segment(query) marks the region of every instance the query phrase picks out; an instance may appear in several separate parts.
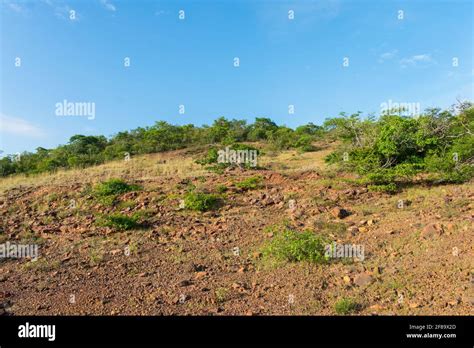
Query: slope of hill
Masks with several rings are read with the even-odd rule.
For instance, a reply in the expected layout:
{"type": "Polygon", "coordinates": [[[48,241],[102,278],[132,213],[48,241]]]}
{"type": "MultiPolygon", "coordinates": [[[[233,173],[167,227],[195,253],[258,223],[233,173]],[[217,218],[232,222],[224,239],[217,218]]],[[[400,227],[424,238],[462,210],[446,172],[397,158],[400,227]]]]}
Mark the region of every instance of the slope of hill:
{"type": "Polygon", "coordinates": [[[259,159],[259,169],[228,168],[222,173],[209,172],[194,162],[201,154],[199,150],[181,150],[158,154],[138,156],[126,161],[110,162],[99,166],[30,177],[17,176],[0,180],[1,243],[39,244],[38,260],[0,259],[0,313],[18,315],[34,314],[177,315],[258,315],[281,314],[321,315],[344,314],[471,314],[473,302],[474,190],[471,182],[439,186],[409,185],[397,194],[370,192],[364,186],[356,186],[349,176],[327,167],[323,159],[333,149],[322,146],[319,151],[303,153],[284,151],[280,153],[265,152],[259,159]],[[359,247],[360,257],[327,257],[317,262],[310,258],[321,245],[348,245],[359,247]],[[111,178],[118,178],[135,187],[106,197],[96,188],[111,178]],[[200,199],[194,192],[215,198],[215,205],[208,211],[194,211],[189,197],[200,199]],[[307,251],[297,242],[307,237],[315,248],[307,251]],[[285,249],[287,240],[296,241],[285,249]]]}

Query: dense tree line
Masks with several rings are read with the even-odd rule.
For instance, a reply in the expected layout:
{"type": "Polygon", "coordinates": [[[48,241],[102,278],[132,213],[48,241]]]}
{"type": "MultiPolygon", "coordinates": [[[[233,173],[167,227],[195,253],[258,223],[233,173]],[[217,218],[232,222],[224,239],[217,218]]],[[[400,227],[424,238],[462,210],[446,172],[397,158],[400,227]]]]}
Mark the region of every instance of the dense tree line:
{"type": "Polygon", "coordinates": [[[327,120],[324,125],[326,130],[330,132],[332,136],[342,141],[342,145],[325,160],[330,163],[334,163],[347,170],[357,172],[361,177],[361,181],[372,184],[372,188],[387,191],[395,191],[402,182],[411,182],[415,176],[433,182],[461,182],[469,180],[474,175],[474,108],[472,103],[465,102],[444,111],[437,108],[429,109],[417,117],[400,116],[403,110],[393,110],[384,114],[376,120],[372,118],[361,119],[359,112],[349,116],[343,114],[339,117],[327,120]]]}
{"type": "Polygon", "coordinates": [[[6,176],[19,173],[31,174],[70,168],[82,168],[116,159],[123,159],[127,155],[131,156],[179,149],[194,145],[217,144],[232,144],[245,141],[267,141],[278,149],[298,148],[304,151],[312,149],[311,143],[316,136],[322,134],[323,130],[321,126],[310,124],[293,129],[278,125],[268,118],[256,118],[255,123],[249,124],[244,120],[230,120],[220,117],[210,126],[197,127],[191,124],[180,126],[161,121],[150,127],[142,128],[140,127],[130,131],[120,132],[108,139],[104,136],[95,136],[75,135],[70,138],[68,144],[59,146],[53,149],[37,148],[35,152],[24,152],[19,155],[11,155],[0,159],[0,176],[6,176]]]}
{"type": "Polygon", "coordinates": [[[237,145],[242,142],[265,142],[276,150],[297,149],[301,151],[311,151],[315,140],[339,141],[340,146],[326,158],[328,163],[336,165],[341,169],[357,173],[361,182],[370,185],[374,189],[389,191],[396,190],[399,183],[411,181],[416,175],[435,182],[461,182],[471,179],[474,173],[474,105],[470,102],[463,102],[447,110],[429,109],[417,117],[403,116],[403,110],[390,110],[379,117],[361,117],[361,113],[347,115],[343,113],[337,117],[327,119],[321,127],[310,123],[294,129],[279,125],[267,118],[257,118],[250,125],[244,120],[229,120],[223,117],[219,118],[210,126],[197,127],[191,124],[180,126],[161,121],[152,126],[119,133],[111,137],[74,135],[67,144],[53,149],[38,148],[33,153],[25,152],[18,156],[8,156],[0,159],[0,177],[19,173],[32,174],[64,168],[81,168],[116,159],[123,159],[126,154],[135,155],[167,151],[198,145],[237,145]]]}

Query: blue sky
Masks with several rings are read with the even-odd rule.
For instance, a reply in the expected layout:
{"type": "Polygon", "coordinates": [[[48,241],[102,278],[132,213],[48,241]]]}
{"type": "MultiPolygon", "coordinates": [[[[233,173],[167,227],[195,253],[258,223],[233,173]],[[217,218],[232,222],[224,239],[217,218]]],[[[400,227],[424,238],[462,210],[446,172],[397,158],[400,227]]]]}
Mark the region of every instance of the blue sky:
{"type": "Polygon", "coordinates": [[[354,0],[309,1],[205,0],[188,1],[114,0],[88,0],[74,1],[44,0],[28,1],[0,0],[1,41],[0,84],[0,147],[4,154],[32,150],[39,146],[48,148],[63,144],[74,134],[112,135],[118,131],[153,125],[158,119],[177,124],[209,124],[219,116],[251,120],[257,117],[267,117],[292,127],[309,122],[320,124],[325,118],[335,116],[341,111],[379,114],[381,102],[420,103],[421,109],[434,106],[447,107],[455,102],[456,98],[473,100],[473,2],[469,0],[358,1],[354,0]],[[56,103],[64,101],[95,103],[95,117],[55,115],[56,103]],[[124,67],[124,57],[130,57],[130,67],[124,67]],[[240,58],[240,67],[234,67],[234,57],[240,58]],[[179,105],[185,105],[185,114],[179,114],[179,105]],[[288,114],[288,105],[294,105],[294,114],[288,114]],[[179,19],[179,10],[184,10],[185,19],[179,19]],[[343,67],[344,57],[349,58],[349,66],[343,67]],[[289,19],[289,11],[294,11],[294,19],[289,19]],[[453,58],[457,58],[458,66],[453,66],[453,58]]]}

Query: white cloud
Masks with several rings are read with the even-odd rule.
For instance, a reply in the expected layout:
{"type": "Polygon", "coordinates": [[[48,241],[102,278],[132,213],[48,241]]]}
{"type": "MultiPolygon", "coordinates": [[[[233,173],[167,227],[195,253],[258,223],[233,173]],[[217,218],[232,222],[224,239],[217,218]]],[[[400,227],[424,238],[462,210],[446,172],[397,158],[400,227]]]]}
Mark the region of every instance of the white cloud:
{"type": "Polygon", "coordinates": [[[58,6],[54,8],[54,12],[57,17],[66,20],[73,22],[79,21],[81,17],[77,11],[67,5],[63,6],[58,6]]]}
{"type": "Polygon", "coordinates": [[[109,11],[114,12],[116,11],[116,7],[110,2],[107,0],[100,0],[100,2],[104,7],[105,9],[109,11]]]}
{"type": "Polygon", "coordinates": [[[82,17],[83,16],[79,14],[76,9],[72,8],[69,6],[64,4],[64,3],[53,0],[40,0],[43,4],[48,6],[54,11],[54,15],[59,18],[65,20],[72,21],[70,22],[75,22],[79,21],[82,17]]]}
{"type": "Polygon", "coordinates": [[[18,4],[14,3],[8,3],[8,7],[12,10],[19,13],[23,12],[23,7],[18,4]]]}
{"type": "Polygon", "coordinates": [[[400,62],[400,63],[402,67],[413,66],[421,64],[426,64],[434,62],[434,61],[429,54],[418,54],[420,55],[415,55],[408,58],[403,58],[400,62]]]}
{"type": "Polygon", "coordinates": [[[398,50],[394,49],[383,53],[379,56],[379,63],[383,63],[384,61],[389,60],[395,57],[395,56],[398,52],[398,50]]]}
{"type": "Polygon", "coordinates": [[[36,137],[36,138],[45,136],[45,132],[40,128],[23,119],[6,115],[4,114],[0,114],[0,133],[15,135],[23,136],[36,137]]]}

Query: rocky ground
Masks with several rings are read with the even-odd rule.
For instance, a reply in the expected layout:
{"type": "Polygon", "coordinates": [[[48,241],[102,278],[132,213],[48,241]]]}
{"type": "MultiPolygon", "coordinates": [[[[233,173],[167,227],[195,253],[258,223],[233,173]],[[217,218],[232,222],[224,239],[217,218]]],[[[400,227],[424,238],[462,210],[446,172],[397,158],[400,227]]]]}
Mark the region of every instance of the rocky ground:
{"type": "MultiPolygon", "coordinates": [[[[245,171],[237,168],[221,174],[181,170],[176,172],[132,170],[125,165],[101,170],[101,176],[86,175],[99,169],[88,169],[63,177],[50,175],[48,181],[32,179],[13,185],[5,185],[0,191],[0,243],[39,243],[39,260],[0,259],[0,313],[6,315],[335,315],[338,302],[347,299],[357,304],[350,313],[359,315],[386,314],[464,315],[473,313],[474,295],[473,243],[474,239],[474,189],[472,184],[436,186],[413,185],[394,195],[370,192],[366,188],[353,185],[346,177],[326,169],[317,154],[288,154],[266,158],[265,169],[245,171]],[[325,265],[300,262],[272,264],[262,258],[262,246],[274,237],[274,227],[284,224],[298,231],[310,229],[332,241],[364,245],[365,259],[335,259],[325,265]],[[89,192],[94,183],[107,176],[118,176],[142,186],[144,190],[121,194],[116,205],[102,204],[89,192]],[[201,213],[180,208],[181,199],[190,185],[209,192],[216,192],[216,188],[225,186],[224,199],[218,210],[201,213]],[[129,231],[119,231],[97,224],[98,215],[119,212],[128,215],[139,211],[146,222],[141,228],[129,231]],[[263,178],[262,187],[252,190],[239,189],[235,183],[257,175],[263,178]]],[[[170,167],[169,160],[190,164],[195,154],[179,152],[144,158],[148,168],[170,167]]]]}

